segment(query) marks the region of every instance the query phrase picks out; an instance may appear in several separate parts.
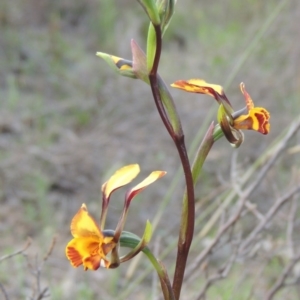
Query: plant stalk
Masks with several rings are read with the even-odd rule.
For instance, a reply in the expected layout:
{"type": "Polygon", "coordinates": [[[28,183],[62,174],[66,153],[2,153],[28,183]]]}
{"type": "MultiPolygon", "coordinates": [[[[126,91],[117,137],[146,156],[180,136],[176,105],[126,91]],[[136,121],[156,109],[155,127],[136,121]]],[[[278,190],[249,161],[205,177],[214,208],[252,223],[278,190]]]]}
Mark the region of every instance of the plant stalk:
{"type": "Polygon", "coordinates": [[[178,242],[176,265],[172,288],[176,300],[180,299],[180,294],[184,276],[185,269],[190,247],[193,237],[194,227],[195,211],[194,188],[190,164],[185,145],[184,136],[181,130],[179,134],[175,132],[169,120],[162,102],[158,84],[157,73],[161,53],[162,43],[162,35],[160,26],[153,25],[156,33],[156,49],[154,61],[149,76],[150,85],[157,109],[164,124],[168,132],[175,144],[180,158],[184,173],[186,184],[186,190],[187,196],[183,204],[183,211],[181,219],[180,230],[178,242]]]}

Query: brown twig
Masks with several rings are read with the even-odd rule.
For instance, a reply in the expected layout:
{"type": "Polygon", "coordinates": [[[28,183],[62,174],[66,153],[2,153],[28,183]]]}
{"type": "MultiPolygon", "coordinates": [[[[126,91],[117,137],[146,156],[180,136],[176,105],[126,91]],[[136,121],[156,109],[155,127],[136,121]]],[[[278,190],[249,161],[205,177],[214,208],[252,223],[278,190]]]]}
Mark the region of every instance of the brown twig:
{"type": "MultiPolygon", "coordinates": [[[[287,131],[282,134],[279,140],[271,148],[267,153],[263,155],[256,161],[254,166],[245,173],[240,184],[242,186],[251,178],[259,166],[262,166],[258,173],[255,176],[253,181],[248,187],[243,190],[243,197],[248,198],[251,194],[259,185],[262,181],[266,174],[271,168],[277,160],[280,155],[288,145],[289,140],[294,137],[296,132],[300,129],[300,116],[291,125],[287,131]]],[[[214,224],[217,218],[219,218],[220,212],[228,206],[233,200],[235,196],[240,194],[241,189],[237,190],[233,184],[234,189],[230,192],[228,196],[221,205],[204,227],[201,232],[201,234],[214,224]]]]}
{"type": "MultiPolygon", "coordinates": [[[[217,235],[207,248],[206,247],[194,261],[192,266],[186,271],[186,278],[190,278],[194,271],[199,268],[203,261],[215,250],[217,245],[226,232],[230,228],[242,217],[243,207],[245,207],[248,200],[249,195],[254,191],[261,182],[268,170],[270,170],[279,156],[287,146],[289,141],[300,128],[300,119],[294,122],[285,135],[276,146],[273,151],[266,162],[265,160],[262,167],[251,184],[243,190],[241,188],[242,183],[238,184],[238,180],[234,180],[237,175],[236,172],[232,172],[232,178],[234,183],[233,188],[236,194],[240,196],[239,204],[240,203],[244,204],[237,210],[237,212],[222,226],[217,235]]],[[[259,218],[261,221],[257,227],[251,232],[249,236],[251,235],[251,240],[264,228],[266,224],[275,214],[280,207],[294,194],[299,193],[299,187],[296,187],[289,192],[284,196],[279,199],[272,207],[266,217],[259,213],[259,218]]],[[[244,241],[244,243],[239,245],[239,255],[241,252],[241,246],[246,244],[247,241],[244,241]]],[[[233,168],[237,166],[233,158],[233,168]]],[[[248,209],[252,208],[250,207],[248,202],[248,209]]]]}
{"type": "Polygon", "coordinates": [[[0,281],[0,289],[2,292],[5,300],[9,300],[9,297],[4,287],[0,281]]]}
{"type": "Polygon", "coordinates": [[[253,283],[248,296],[245,300],[249,300],[254,299],[254,293],[258,286],[261,279],[263,275],[262,275],[267,266],[269,262],[264,260],[263,264],[262,262],[256,273],[254,278],[253,283]]]}
{"type": "Polygon", "coordinates": [[[32,239],[28,238],[26,243],[22,249],[18,250],[15,252],[11,253],[11,254],[0,257],[0,264],[3,261],[13,257],[20,254],[23,254],[25,250],[29,249],[28,248],[31,244],[31,240],[32,239]]]}
{"type": "Polygon", "coordinates": [[[194,261],[193,265],[186,271],[186,277],[187,279],[193,274],[195,270],[199,268],[199,267],[206,258],[211,252],[221,239],[230,227],[231,228],[240,218],[240,216],[245,204],[246,198],[242,197],[244,198],[240,198],[238,205],[238,208],[236,212],[220,229],[215,238],[210,244],[208,247],[206,247],[194,261]]]}
{"type": "Polygon", "coordinates": [[[279,277],[275,283],[267,293],[266,300],[270,300],[273,299],[273,298],[277,292],[289,284],[286,284],[286,280],[296,264],[300,261],[300,253],[295,257],[290,261],[290,262],[284,269],[279,277]]]}
{"type": "Polygon", "coordinates": [[[35,257],[35,260],[34,267],[31,263],[28,256],[24,254],[25,259],[26,257],[28,267],[33,275],[35,279],[35,287],[32,288],[33,292],[32,293],[31,300],[40,300],[50,296],[50,295],[46,293],[50,290],[46,287],[42,289],[41,286],[41,274],[45,263],[48,259],[52,253],[56,242],[56,237],[53,237],[52,241],[48,249],[41,262],[39,263],[37,254],[35,257]]]}
{"type": "Polygon", "coordinates": [[[246,248],[250,245],[260,232],[265,228],[267,224],[275,215],[282,206],[293,196],[300,192],[300,185],[294,187],[287,192],[274,203],[274,204],[269,210],[265,216],[265,218],[257,225],[240,246],[240,248],[239,252],[243,255],[246,251],[246,248]]]}
{"type": "Polygon", "coordinates": [[[297,207],[298,205],[296,197],[292,197],[294,198],[292,199],[289,213],[288,217],[287,228],[286,237],[287,235],[287,247],[290,251],[291,253],[291,257],[294,257],[295,253],[295,247],[294,243],[293,236],[295,221],[297,213],[297,207]]]}
{"type": "Polygon", "coordinates": [[[292,124],[289,129],[281,140],[276,146],[275,150],[272,152],[272,156],[269,159],[263,166],[258,174],[256,174],[255,179],[249,187],[243,192],[249,196],[256,188],[261,182],[267,172],[274,164],[277,160],[281,153],[286,149],[288,145],[288,141],[295,136],[295,134],[300,128],[300,117],[299,119],[292,123],[292,124]]]}
{"type": "Polygon", "coordinates": [[[275,283],[268,292],[267,295],[267,300],[271,300],[278,291],[287,286],[294,285],[298,282],[299,279],[297,279],[293,282],[291,282],[287,283],[286,280],[293,268],[297,263],[300,259],[300,253],[297,255],[295,255],[295,250],[293,236],[295,222],[297,210],[297,201],[296,197],[293,197],[290,208],[288,216],[287,229],[286,235],[287,243],[287,248],[290,252],[291,257],[293,257],[293,258],[290,262],[285,268],[275,283]]]}
{"type": "Polygon", "coordinates": [[[40,300],[44,298],[46,298],[50,296],[50,294],[46,294],[48,291],[49,290],[48,287],[46,287],[41,291],[40,292],[35,299],[36,300],[40,300]]]}
{"type": "Polygon", "coordinates": [[[237,253],[237,247],[235,247],[235,250],[229,259],[224,266],[219,269],[217,273],[213,275],[208,278],[197,299],[198,300],[204,299],[205,300],[205,296],[210,286],[214,284],[215,282],[223,279],[227,277],[235,261],[237,253]]]}
{"type": "Polygon", "coordinates": [[[43,259],[44,262],[47,261],[47,260],[51,255],[54,249],[56,242],[57,238],[55,235],[52,240],[51,244],[48,250],[43,259]]]}
{"type": "MultiPolygon", "coordinates": [[[[31,244],[31,240],[32,239],[28,238],[26,243],[23,248],[12,253],[8,255],[2,256],[0,259],[0,263],[15,256],[22,254],[28,249],[31,244]]],[[[9,297],[2,283],[0,281],[0,290],[1,290],[5,300],[9,300],[9,297]]]]}

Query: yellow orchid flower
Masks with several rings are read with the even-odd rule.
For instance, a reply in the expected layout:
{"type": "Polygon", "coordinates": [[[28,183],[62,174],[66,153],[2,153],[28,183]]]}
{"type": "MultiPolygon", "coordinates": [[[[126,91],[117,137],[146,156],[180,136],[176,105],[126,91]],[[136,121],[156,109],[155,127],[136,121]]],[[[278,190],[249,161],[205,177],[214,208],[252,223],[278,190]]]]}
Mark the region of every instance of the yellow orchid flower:
{"type": "MultiPolygon", "coordinates": [[[[108,268],[116,268],[123,260],[119,258],[117,248],[125,223],[129,206],[132,199],[149,185],[167,173],[163,171],[154,171],[145,179],[126,193],[124,208],[116,229],[115,231],[109,230],[104,230],[105,221],[107,213],[110,197],[113,191],[131,182],[140,172],[140,167],[136,164],[132,164],[124,167],[118,170],[111,176],[109,180],[102,185],[102,211],[100,221],[100,227],[88,212],[86,204],[83,204],[72,220],[70,229],[73,239],[66,245],[66,255],[72,266],[77,267],[83,264],[84,270],[96,270],[101,266],[108,268]],[[110,259],[106,256],[110,254],[110,259]]],[[[140,252],[146,245],[149,240],[149,231],[143,243],[131,252],[130,257],[132,257],[140,252]]],[[[149,230],[149,225],[147,225],[147,230],[149,230]]]]}
{"type": "Polygon", "coordinates": [[[243,83],[241,83],[240,86],[241,90],[244,95],[246,103],[246,105],[248,113],[245,115],[243,114],[235,118],[234,117],[233,126],[236,129],[249,129],[257,131],[263,134],[268,134],[270,130],[270,122],[269,124],[270,115],[268,111],[264,108],[260,107],[255,107],[253,102],[250,96],[245,89],[245,87],[243,83]]]}
{"type": "Polygon", "coordinates": [[[71,223],[71,232],[74,238],[67,244],[66,251],[66,255],[70,262],[75,268],[83,264],[85,270],[89,269],[93,270],[97,270],[103,261],[105,267],[108,268],[111,263],[106,259],[106,255],[117,245],[113,240],[113,237],[105,237],[101,231],[99,227],[93,218],[88,213],[86,205],[82,203],[82,206],[74,217],[71,223]]]}
{"type": "Polygon", "coordinates": [[[189,80],[179,80],[170,85],[171,86],[188,92],[206,94],[215,98],[220,106],[218,114],[218,120],[226,138],[227,138],[230,143],[238,145],[243,141],[243,134],[239,131],[244,129],[257,131],[263,134],[268,134],[270,130],[270,122],[269,124],[270,114],[264,107],[255,107],[253,102],[250,96],[245,89],[245,85],[241,82],[240,87],[245,98],[246,104],[246,108],[240,111],[234,112],[230,102],[226,96],[222,87],[218,85],[208,83],[201,79],[191,79],[189,80]]]}

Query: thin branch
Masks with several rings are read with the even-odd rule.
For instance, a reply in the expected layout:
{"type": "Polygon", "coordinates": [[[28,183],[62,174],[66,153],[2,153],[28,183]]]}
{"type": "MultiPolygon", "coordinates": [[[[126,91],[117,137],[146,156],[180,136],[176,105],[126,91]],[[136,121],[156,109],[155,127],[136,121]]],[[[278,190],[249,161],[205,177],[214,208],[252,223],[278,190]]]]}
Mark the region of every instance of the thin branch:
{"type": "Polygon", "coordinates": [[[2,292],[4,296],[4,298],[5,300],[9,300],[9,297],[4,287],[0,281],[0,289],[2,292]]]}
{"type": "Polygon", "coordinates": [[[37,260],[36,263],[37,265],[35,275],[36,279],[37,293],[35,300],[40,300],[49,296],[50,295],[46,295],[47,291],[48,291],[48,287],[45,287],[45,288],[41,290],[41,282],[40,284],[41,278],[41,273],[45,263],[48,259],[52,253],[55,245],[56,243],[56,237],[54,236],[50,245],[47,252],[46,253],[43,258],[43,261],[42,261],[39,266],[37,260]]]}
{"type": "Polygon", "coordinates": [[[273,298],[278,291],[286,286],[286,282],[285,282],[290,273],[293,269],[297,262],[300,261],[300,252],[295,258],[291,260],[289,264],[287,265],[279,277],[276,282],[267,293],[266,300],[270,300],[273,299],[273,298]]]}
{"type": "Polygon", "coordinates": [[[254,229],[248,236],[242,244],[241,244],[239,252],[243,254],[246,250],[246,249],[253,241],[261,231],[265,228],[267,224],[274,216],[283,205],[293,196],[300,192],[300,185],[298,185],[291,189],[287,192],[274,203],[274,204],[269,210],[265,216],[265,217],[254,229]]]}
{"type": "Polygon", "coordinates": [[[193,273],[196,269],[198,269],[201,264],[210,253],[217,244],[222,237],[224,236],[225,232],[239,220],[242,210],[243,210],[246,199],[244,198],[240,198],[240,200],[238,204],[238,208],[236,212],[224,225],[219,231],[217,235],[210,245],[203,250],[200,254],[194,261],[193,265],[186,271],[186,279],[188,279],[193,273]]]}
{"type": "Polygon", "coordinates": [[[288,145],[288,141],[295,136],[295,134],[300,128],[300,117],[298,121],[293,122],[289,129],[281,140],[276,146],[274,152],[273,152],[271,157],[263,166],[260,171],[255,177],[255,179],[249,187],[244,192],[247,196],[248,198],[250,195],[262,181],[264,177],[267,172],[274,164],[281,153],[286,149],[288,145]]]}
{"type": "MultiPolygon", "coordinates": [[[[243,197],[242,195],[247,193],[246,191],[246,193],[242,191],[242,184],[240,178],[240,173],[238,172],[237,155],[238,152],[233,152],[230,166],[231,166],[230,170],[231,184],[237,195],[241,197],[243,197]]],[[[257,209],[256,210],[256,205],[247,200],[245,203],[245,207],[257,218],[261,221],[263,219],[263,215],[259,213],[257,209]]],[[[248,192],[247,197],[251,194],[248,192]]]]}
{"type": "MultiPolygon", "coordinates": [[[[288,130],[284,131],[278,139],[274,143],[270,149],[260,157],[248,171],[242,176],[242,180],[240,184],[243,186],[248,182],[258,168],[258,167],[263,166],[255,177],[253,182],[249,187],[244,189],[243,193],[243,197],[248,198],[261,182],[265,175],[274,164],[280,155],[288,145],[289,140],[293,138],[298,130],[300,129],[300,116],[292,123],[288,130]]],[[[239,193],[236,190],[232,189],[224,200],[219,206],[215,212],[207,222],[198,235],[199,237],[203,237],[208,231],[215,223],[220,216],[221,212],[228,207],[239,193]]]]}
{"type": "Polygon", "coordinates": [[[28,256],[29,255],[23,254],[27,262],[28,268],[31,272],[35,279],[35,283],[33,288],[32,289],[32,295],[29,299],[36,300],[40,300],[50,296],[50,294],[46,293],[50,291],[48,287],[46,287],[42,289],[41,286],[41,274],[45,263],[48,259],[52,253],[55,245],[56,243],[56,237],[53,237],[52,241],[48,249],[41,262],[39,263],[38,259],[38,255],[35,256],[35,263],[36,264],[32,265],[28,256]]]}
{"type": "Polygon", "coordinates": [[[50,294],[46,294],[48,291],[49,290],[48,287],[45,287],[39,294],[36,298],[36,300],[42,300],[40,299],[46,298],[50,296],[50,294]]]}
{"type": "Polygon", "coordinates": [[[43,262],[47,261],[48,259],[51,255],[54,249],[56,242],[57,238],[55,235],[52,240],[51,244],[48,250],[43,259],[43,262]]]}
{"type": "Polygon", "coordinates": [[[197,299],[198,300],[205,299],[205,296],[210,286],[215,283],[215,282],[223,279],[227,277],[235,261],[237,253],[237,247],[235,247],[235,250],[227,262],[223,267],[218,270],[218,273],[215,274],[209,277],[205,285],[199,295],[197,299]]]}
{"type": "Polygon", "coordinates": [[[295,253],[295,247],[293,237],[294,228],[297,211],[297,200],[294,196],[291,202],[291,205],[288,217],[287,228],[287,234],[286,232],[287,240],[287,246],[290,251],[291,255],[291,257],[294,257],[295,253]]]}
{"type": "Polygon", "coordinates": [[[257,219],[261,221],[262,220],[264,219],[264,215],[260,213],[257,209],[257,205],[250,202],[251,201],[246,201],[245,206],[249,212],[251,212],[257,219]]]}
{"type": "Polygon", "coordinates": [[[31,244],[31,240],[32,239],[28,238],[26,243],[22,249],[18,250],[17,251],[5,256],[0,257],[0,264],[3,261],[13,257],[17,255],[22,254],[23,254],[25,250],[26,251],[31,244]]]}
{"type": "MultiPolygon", "coordinates": [[[[248,297],[244,300],[249,300],[254,299],[254,293],[257,288],[262,277],[262,275],[268,264],[268,263],[269,262],[264,260],[261,264],[261,265],[258,269],[258,270],[254,276],[254,278],[248,297]]],[[[239,286],[236,287],[239,288],[239,286]]]]}
{"type": "MultiPolygon", "coordinates": [[[[26,243],[23,248],[12,253],[11,254],[0,257],[0,263],[15,256],[22,254],[24,255],[24,252],[28,249],[32,242],[30,238],[28,238],[26,243]]],[[[7,293],[4,287],[0,281],[0,290],[2,291],[5,300],[9,300],[8,294],[7,293]]]]}
{"type": "MultiPolygon", "coordinates": [[[[242,204],[235,215],[231,218],[219,232],[211,244],[201,252],[201,254],[194,261],[193,265],[187,271],[186,278],[189,278],[194,271],[199,267],[203,261],[215,247],[221,238],[228,229],[237,222],[240,217],[243,208],[246,202],[246,200],[249,196],[260,183],[263,178],[268,170],[273,166],[278,157],[283,151],[287,146],[287,142],[294,136],[295,132],[299,130],[300,126],[300,119],[294,122],[285,135],[276,146],[272,154],[272,155],[264,165],[256,177],[254,182],[247,188],[243,191],[241,191],[240,187],[236,185],[233,186],[235,194],[240,195],[242,204]]],[[[292,193],[287,193],[286,197],[278,199],[283,201],[277,205],[275,204],[271,209],[270,215],[265,216],[268,218],[274,215],[284,202],[288,200],[290,196],[291,196],[299,191],[300,187],[297,187],[290,192],[292,193]]],[[[253,230],[253,235],[255,235],[263,229],[266,223],[261,221],[260,224],[264,223],[260,227],[258,225],[255,232],[253,230]]],[[[265,217],[263,220],[267,221],[265,217]]]]}

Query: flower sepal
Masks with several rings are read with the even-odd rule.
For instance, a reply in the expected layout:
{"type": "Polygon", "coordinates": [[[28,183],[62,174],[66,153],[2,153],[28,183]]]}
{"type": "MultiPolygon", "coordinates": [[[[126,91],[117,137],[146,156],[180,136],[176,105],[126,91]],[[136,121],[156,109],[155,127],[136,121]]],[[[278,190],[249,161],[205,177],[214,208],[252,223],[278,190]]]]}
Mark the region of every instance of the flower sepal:
{"type": "Polygon", "coordinates": [[[103,229],[105,224],[107,212],[111,194],[116,190],[126,185],[132,181],[139,173],[140,172],[140,168],[138,164],[132,164],[121,168],[116,171],[102,186],[102,210],[100,220],[100,225],[101,229],[103,229]]]}
{"type": "Polygon", "coordinates": [[[133,66],[132,61],[124,59],[119,57],[104,53],[100,52],[98,52],[95,54],[99,57],[100,57],[106,61],[110,67],[114,70],[119,74],[123,76],[128,77],[135,79],[137,78],[135,73],[133,70],[133,66]]]}

